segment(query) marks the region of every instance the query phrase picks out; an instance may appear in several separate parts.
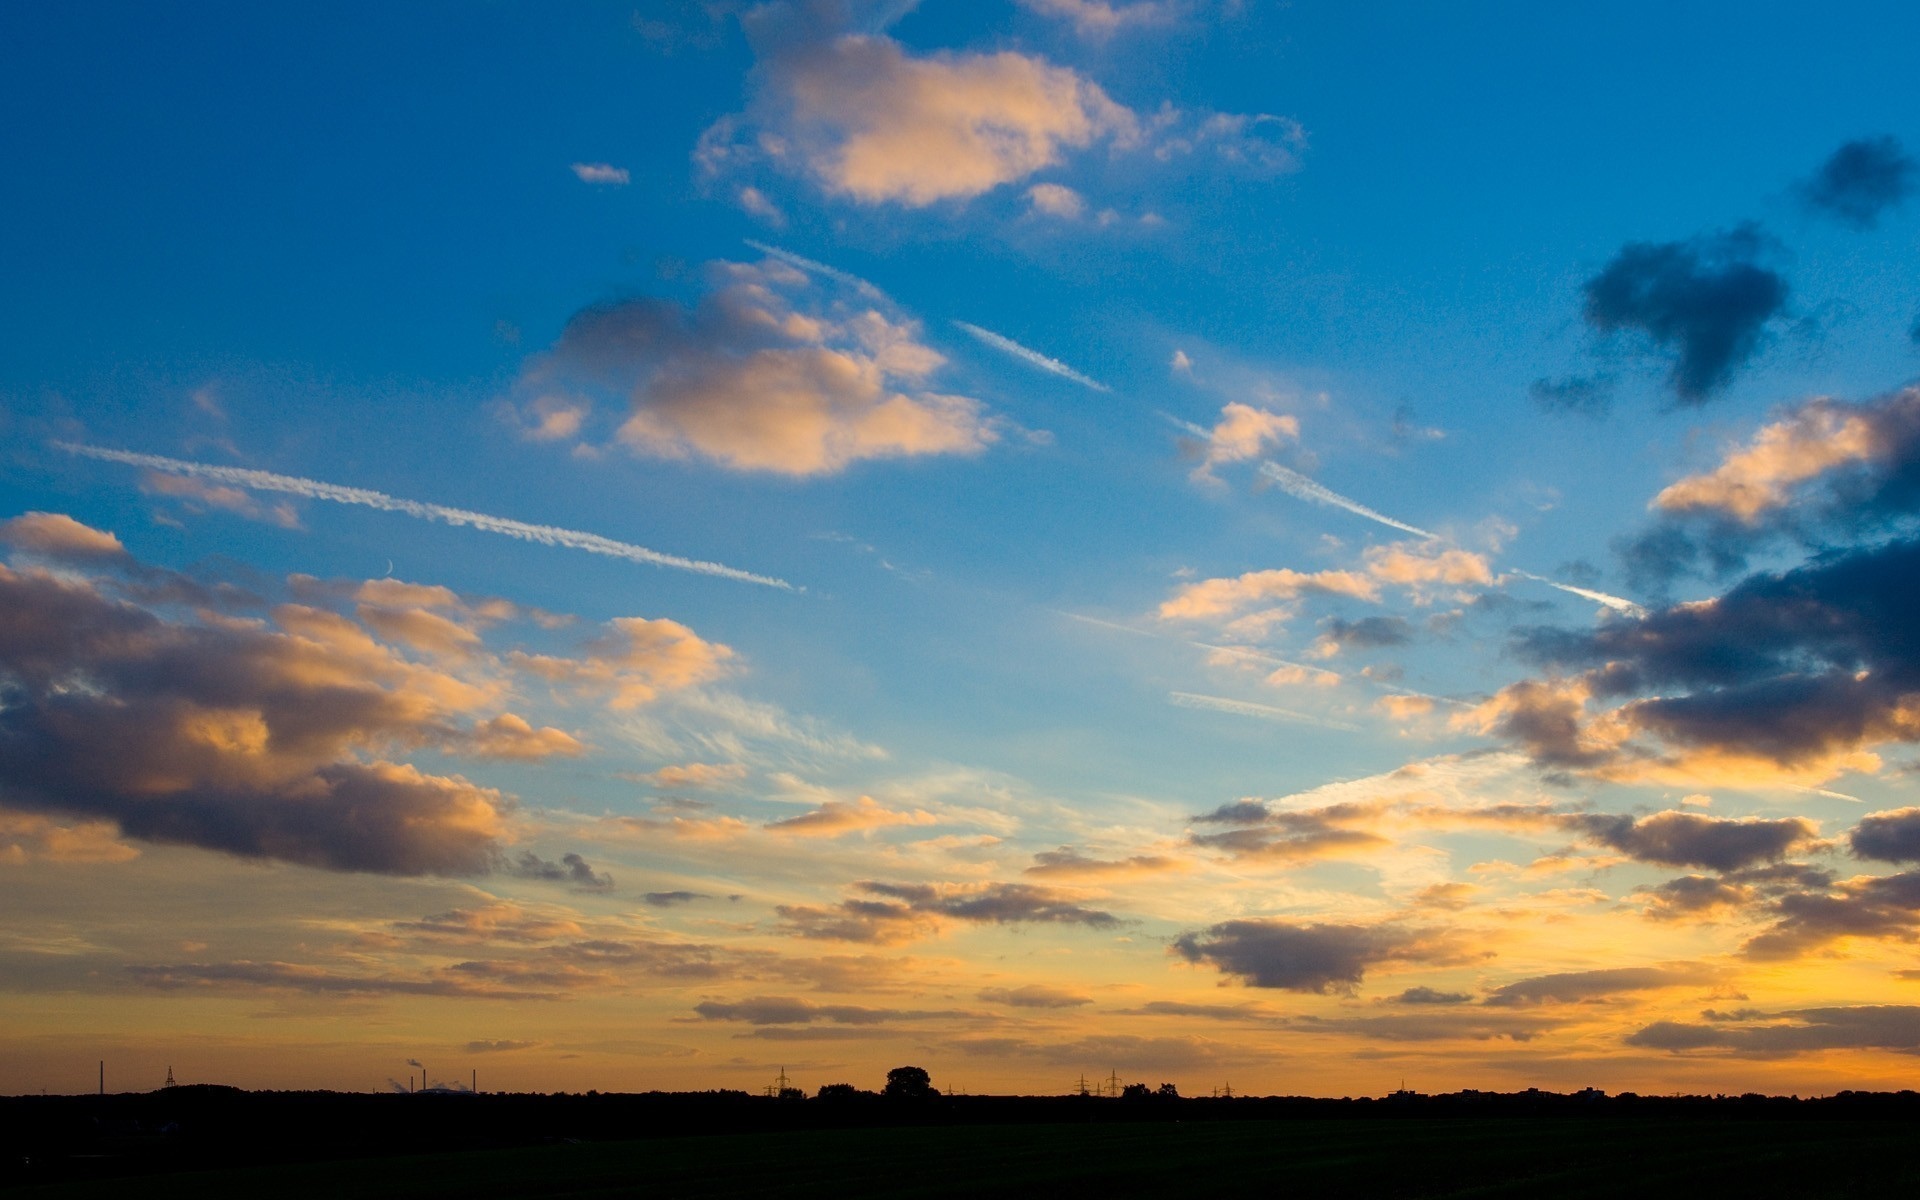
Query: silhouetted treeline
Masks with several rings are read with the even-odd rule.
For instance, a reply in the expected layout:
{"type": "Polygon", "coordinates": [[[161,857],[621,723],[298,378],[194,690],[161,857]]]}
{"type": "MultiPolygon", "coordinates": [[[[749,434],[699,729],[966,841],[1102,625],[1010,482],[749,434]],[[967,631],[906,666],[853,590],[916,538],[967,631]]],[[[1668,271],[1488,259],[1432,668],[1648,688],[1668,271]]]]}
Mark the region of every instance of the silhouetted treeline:
{"type": "Polygon", "coordinates": [[[814,1098],[792,1090],[777,1098],[737,1091],[553,1094],[258,1092],[204,1085],[129,1094],[0,1098],[0,1186],[64,1178],[579,1141],[903,1125],[1027,1125],[1051,1123],[1158,1121],[1307,1121],[1319,1119],[1510,1118],[1911,1121],[1920,1126],[1920,1093],[1843,1092],[1822,1099],[1747,1095],[1643,1096],[1632,1094],[1466,1091],[1436,1095],[1401,1092],[1382,1098],[1180,1097],[1169,1087],[1132,1089],[1120,1098],[1084,1096],[948,1096],[910,1086],[888,1095],[841,1084],[824,1086],[814,1098]]]}

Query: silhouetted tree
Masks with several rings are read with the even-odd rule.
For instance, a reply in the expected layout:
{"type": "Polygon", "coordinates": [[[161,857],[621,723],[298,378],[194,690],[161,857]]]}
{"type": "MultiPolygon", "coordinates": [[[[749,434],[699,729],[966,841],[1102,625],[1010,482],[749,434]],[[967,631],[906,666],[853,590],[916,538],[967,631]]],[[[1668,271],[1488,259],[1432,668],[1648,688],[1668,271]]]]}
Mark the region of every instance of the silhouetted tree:
{"type": "Polygon", "coordinates": [[[924,1099],[938,1094],[931,1086],[929,1073],[921,1067],[903,1066],[889,1070],[883,1094],[893,1099],[924,1099]]]}
{"type": "Polygon", "coordinates": [[[1157,1090],[1156,1095],[1164,1099],[1179,1099],[1179,1094],[1177,1088],[1174,1084],[1163,1082],[1157,1090]]]}
{"type": "Polygon", "coordinates": [[[1122,1100],[1139,1101],[1150,1099],[1152,1094],[1150,1087],[1143,1083],[1129,1083],[1123,1089],[1121,1095],[1122,1100]]]}
{"type": "Polygon", "coordinates": [[[833,1083],[824,1085],[818,1090],[817,1099],[825,1101],[851,1101],[863,1094],[854,1085],[847,1083],[833,1083]]]}

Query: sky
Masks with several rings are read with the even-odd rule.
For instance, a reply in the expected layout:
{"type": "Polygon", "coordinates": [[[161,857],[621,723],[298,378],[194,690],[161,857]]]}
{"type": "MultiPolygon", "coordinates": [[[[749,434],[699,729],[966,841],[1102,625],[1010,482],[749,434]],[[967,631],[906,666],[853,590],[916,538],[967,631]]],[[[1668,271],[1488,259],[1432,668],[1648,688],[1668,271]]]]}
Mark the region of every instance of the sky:
{"type": "Polygon", "coordinates": [[[414,1081],[542,1091],[867,1086],[912,1063],[944,1090],[1061,1093],[1085,1076],[1287,1095],[1528,1088],[1819,1094],[1912,1086],[1920,1051],[1920,637],[1920,134],[1909,81],[1920,16],[1910,5],[1340,4],[1325,0],[660,0],[619,4],[17,5],[0,8],[0,159],[0,992],[0,1091],[61,1091],[185,1082],[378,1090],[414,1081]]]}

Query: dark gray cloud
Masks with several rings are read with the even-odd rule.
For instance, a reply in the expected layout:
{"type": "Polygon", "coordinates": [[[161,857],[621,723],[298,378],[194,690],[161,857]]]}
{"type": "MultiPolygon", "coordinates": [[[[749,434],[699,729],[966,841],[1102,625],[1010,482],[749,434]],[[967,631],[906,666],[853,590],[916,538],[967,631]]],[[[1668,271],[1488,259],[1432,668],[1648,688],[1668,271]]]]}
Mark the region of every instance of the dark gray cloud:
{"type": "Polygon", "coordinates": [[[131,977],[144,986],[162,990],[201,989],[205,990],[288,991],[327,995],[371,996],[396,995],[477,998],[516,1001],[558,999],[579,980],[573,977],[551,973],[491,974],[462,969],[472,963],[439,970],[426,977],[345,974],[305,965],[282,962],[231,961],[227,962],[172,964],[140,964],[127,968],[131,977]]]}
{"type": "Polygon", "coordinates": [[[1669,866],[1694,866],[1720,871],[1734,871],[1784,857],[1818,842],[1817,828],[1804,818],[1752,819],[1717,818],[1679,811],[1667,811],[1637,820],[1628,816],[1581,814],[1565,818],[1568,824],[1598,842],[1641,861],[1669,866]]]}
{"type": "Polygon", "coordinates": [[[1274,811],[1253,801],[1240,801],[1194,819],[1201,824],[1243,824],[1249,827],[1188,836],[1190,845],[1222,851],[1236,857],[1263,858],[1285,861],[1317,858],[1384,845],[1387,839],[1366,829],[1352,827],[1377,815],[1374,807],[1350,802],[1301,811],[1274,811]]]}
{"type": "Polygon", "coordinates": [[[1755,224],[1745,224],[1730,231],[1669,243],[1628,243],[1584,287],[1584,317],[1592,328],[1602,334],[1634,333],[1644,336],[1656,350],[1671,360],[1670,382],[1681,404],[1701,404],[1722,388],[1759,348],[1768,322],[1784,311],[1790,290],[1784,278],[1760,262],[1772,243],[1755,224]]]}
{"type": "Polygon", "coordinates": [[[1490,991],[1485,1003],[1495,1007],[1593,1002],[1626,993],[1716,982],[1720,975],[1715,969],[1696,964],[1670,964],[1663,966],[1617,968],[1550,974],[1516,981],[1490,991]]]}
{"type": "Polygon", "coordinates": [[[1920,163],[1905,151],[1898,140],[1890,135],[1850,141],[1840,146],[1798,190],[1802,202],[1812,211],[1858,229],[1872,229],[1882,214],[1900,204],[1914,192],[1916,180],[1920,180],[1920,163]]]}
{"type": "Polygon", "coordinates": [[[1625,1039],[1629,1045],[1672,1052],[1719,1050],[1735,1056],[1769,1058],[1834,1049],[1879,1049],[1911,1054],[1920,1053],[1920,1006],[1880,1005],[1817,1008],[1783,1011],[1760,1023],[1747,1014],[1737,1023],[1699,1024],[1663,1021],[1648,1025],[1625,1039]]]}
{"type": "Polygon", "coordinates": [[[1301,1016],[1289,1021],[1289,1028],[1296,1032],[1313,1033],[1337,1032],[1391,1042],[1418,1042],[1460,1040],[1484,1041],[1503,1038],[1523,1043],[1557,1027],[1560,1022],[1544,1017],[1506,1013],[1496,1014],[1477,1009],[1452,1009],[1437,1011],[1370,1016],[1342,1017],[1301,1016]]]}
{"type": "Polygon", "coordinates": [[[1863,819],[1848,835],[1849,848],[1857,857],[1892,862],[1920,862],[1920,809],[1911,807],[1871,815],[1863,819]]]}
{"type": "Polygon", "coordinates": [[[657,907],[671,907],[678,904],[692,903],[698,900],[711,898],[705,894],[682,890],[655,892],[647,892],[641,897],[645,903],[657,907]]]}
{"type": "Polygon", "coordinates": [[[1187,961],[1212,965],[1224,974],[1241,979],[1250,986],[1316,993],[1351,992],[1362,980],[1368,967],[1397,960],[1428,961],[1437,956],[1422,931],[1385,926],[1333,924],[1297,924],[1275,919],[1239,919],[1216,924],[1203,931],[1187,932],[1174,939],[1172,950],[1187,961]]]}
{"type": "Polygon", "coordinates": [[[1175,1016],[1238,1022],[1268,1022],[1280,1019],[1274,1014],[1251,1004],[1219,1005],[1169,1001],[1151,1001],[1135,1009],[1117,1010],[1125,1015],[1175,1016]]]}
{"type": "Polygon", "coordinates": [[[754,1025],[802,1025],[823,1022],[841,1025],[874,1026],[888,1021],[961,1017],[969,1014],[951,1011],[934,1012],[879,1009],[847,1005],[817,1005],[804,1000],[786,997],[755,997],[734,1002],[706,1001],[695,1006],[694,1011],[706,1020],[743,1022],[754,1025]]]}
{"type": "Polygon", "coordinates": [[[527,849],[513,858],[510,873],[525,878],[570,884],[574,890],[584,892],[604,892],[613,890],[615,885],[611,874],[596,871],[580,854],[573,852],[565,853],[558,862],[541,858],[537,853],[527,849]]]}
{"type": "Polygon", "coordinates": [[[1413,629],[1410,623],[1401,617],[1369,616],[1355,620],[1329,618],[1321,623],[1327,638],[1343,647],[1381,648],[1405,645],[1413,640],[1413,629]]]}
{"type": "Polygon", "coordinates": [[[1612,381],[1597,377],[1569,376],[1558,379],[1541,377],[1528,386],[1528,394],[1536,406],[1549,413],[1567,413],[1597,418],[1605,416],[1612,406],[1612,381]]]}
{"type": "MultiPolygon", "coordinates": [[[[1533,629],[1518,636],[1519,653],[1555,673],[1584,670],[1583,680],[1599,699],[1637,696],[1618,713],[1633,730],[1684,751],[1731,752],[1788,767],[1822,761],[1865,745],[1920,739],[1920,726],[1909,698],[1920,694],[1920,624],[1911,619],[1912,598],[1920,587],[1920,540],[1900,540],[1825,556],[1791,571],[1750,575],[1715,601],[1669,607],[1638,621],[1609,622],[1591,630],[1533,629]]],[[[1510,691],[1511,705],[1498,730],[1548,766],[1590,766],[1633,752],[1632,747],[1595,749],[1581,740],[1580,704],[1563,689],[1530,682],[1510,691]]]]}
{"type": "Polygon", "coordinates": [[[1419,1005],[1454,1005],[1468,1003],[1473,999],[1469,993],[1447,992],[1441,991],[1425,986],[1414,986],[1406,989],[1391,999],[1393,1003],[1419,1005]]]}
{"type": "Polygon", "coordinates": [[[1711,918],[1719,913],[1751,909],[1792,892],[1825,890],[1835,882],[1832,872],[1800,863],[1775,863],[1712,876],[1687,875],[1653,886],[1635,890],[1650,899],[1645,915],[1654,920],[1673,921],[1711,918]]]}
{"type": "Polygon", "coordinates": [[[862,894],[830,907],[785,905],[775,908],[789,934],[807,938],[877,943],[901,941],[935,931],[942,920],[1000,924],[1074,924],[1103,929],[1117,927],[1121,922],[1110,913],[1085,907],[1050,888],[1020,883],[995,883],[979,886],[910,884],[863,881],[853,887],[862,894]]]}
{"type": "Polygon", "coordinates": [[[1920,924],[1920,871],[1884,876],[1871,876],[1842,881],[1829,890],[1788,891],[1769,905],[1776,923],[1746,943],[1744,954],[1758,960],[1788,960],[1817,951],[1844,937],[1912,941],[1920,924]]]}
{"type": "Polygon", "coordinates": [[[130,836],[332,869],[400,874],[480,874],[496,866],[503,795],[458,778],[427,775],[408,765],[365,759],[360,753],[394,747],[461,744],[457,708],[447,698],[465,685],[392,655],[338,615],[288,604],[274,611],[281,630],[255,622],[170,620],[112,595],[86,580],[0,566],[0,803],[15,808],[111,820],[130,836]]]}
{"type": "Polygon", "coordinates": [[[1207,813],[1194,816],[1189,819],[1195,824],[1205,824],[1253,825],[1263,823],[1269,815],[1269,810],[1263,802],[1247,799],[1223,805],[1207,813]]]}

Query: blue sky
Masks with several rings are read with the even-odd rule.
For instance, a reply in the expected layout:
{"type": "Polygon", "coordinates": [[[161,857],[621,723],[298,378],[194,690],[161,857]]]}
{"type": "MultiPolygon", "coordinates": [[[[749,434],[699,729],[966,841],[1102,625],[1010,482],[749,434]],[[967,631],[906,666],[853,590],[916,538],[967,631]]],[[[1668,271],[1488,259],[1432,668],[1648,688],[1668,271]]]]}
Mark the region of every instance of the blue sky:
{"type": "Polygon", "coordinates": [[[1388,1050],[1433,1082],[1818,1087],[1891,1080],[1920,1027],[1902,999],[1916,910],[1899,905],[1913,739],[1901,649],[1863,596],[1899,577],[1920,300],[1909,56],[1920,18],[1900,6],[1534,6],[795,0],[791,3],[330,7],[79,5],[6,11],[0,211],[0,498],[19,630],[56,585],[152,622],[143,651],[71,648],[53,670],[23,633],[0,663],[0,841],[22,999],[20,1078],[53,1087],[69,1039],[176,1035],[234,1082],[378,1084],[343,1056],[370,1012],[375,1062],[437,1036],[435,1060],[492,1053],[520,1086],[706,1084],[799,1059],[825,1083],[915,1054],[1009,1089],[1041,1087],[1068,1065],[1358,1088],[1344,1063],[1388,1050]],[[359,663],[362,716],[294,755],[288,725],[337,696],[146,691],[174,641],[247,661],[359,663]],[[594,535],[785,582],[769,587],[326,500],[303,479],[594,535]],[[77,680],[163,746],[216,746],[197,767],[129,752],[125,778],[80,784],[92,742],[52,720],[77,680]],[[418,845],[347,840],[348,784],[397,788],[402,769],[437,782],[418,845]],[[1770,613],[1796,587],[1872,630],[1748,663],[1735,649],[1808,628],[1770,613]],[[689,1017],[806,988],[887,1014],[858,1022],[689,1017]],[[461,963],[567,962],[551,992],[465,991],[461,963]],[[165,920],[123,927],[72,896],[75,878],[165,920]],[[290,834],[283,818],[319,787],[346,824],[290,834]],[[656,956],[585,966],[583,945],[621,939],[656,956]],[[1701,1018],[1738,991],[1765,1025],[1701,1018]],[[1516,930],[1521,911],[1555,912],[1561,935],[1516,930]],[[1868,1005],[1905,1025],[1847,1035],[1868,1005]],[[393,984],[407,970],[447,981],[420,995],[393,984]],[[1409,987],[1460,997],[1427,1015],[1409,987]],[[1815,905],[1854,915],[1809,933],[1815,905]],[[273,1044],[286,1079],[249,1064],[273,1044]]]}

